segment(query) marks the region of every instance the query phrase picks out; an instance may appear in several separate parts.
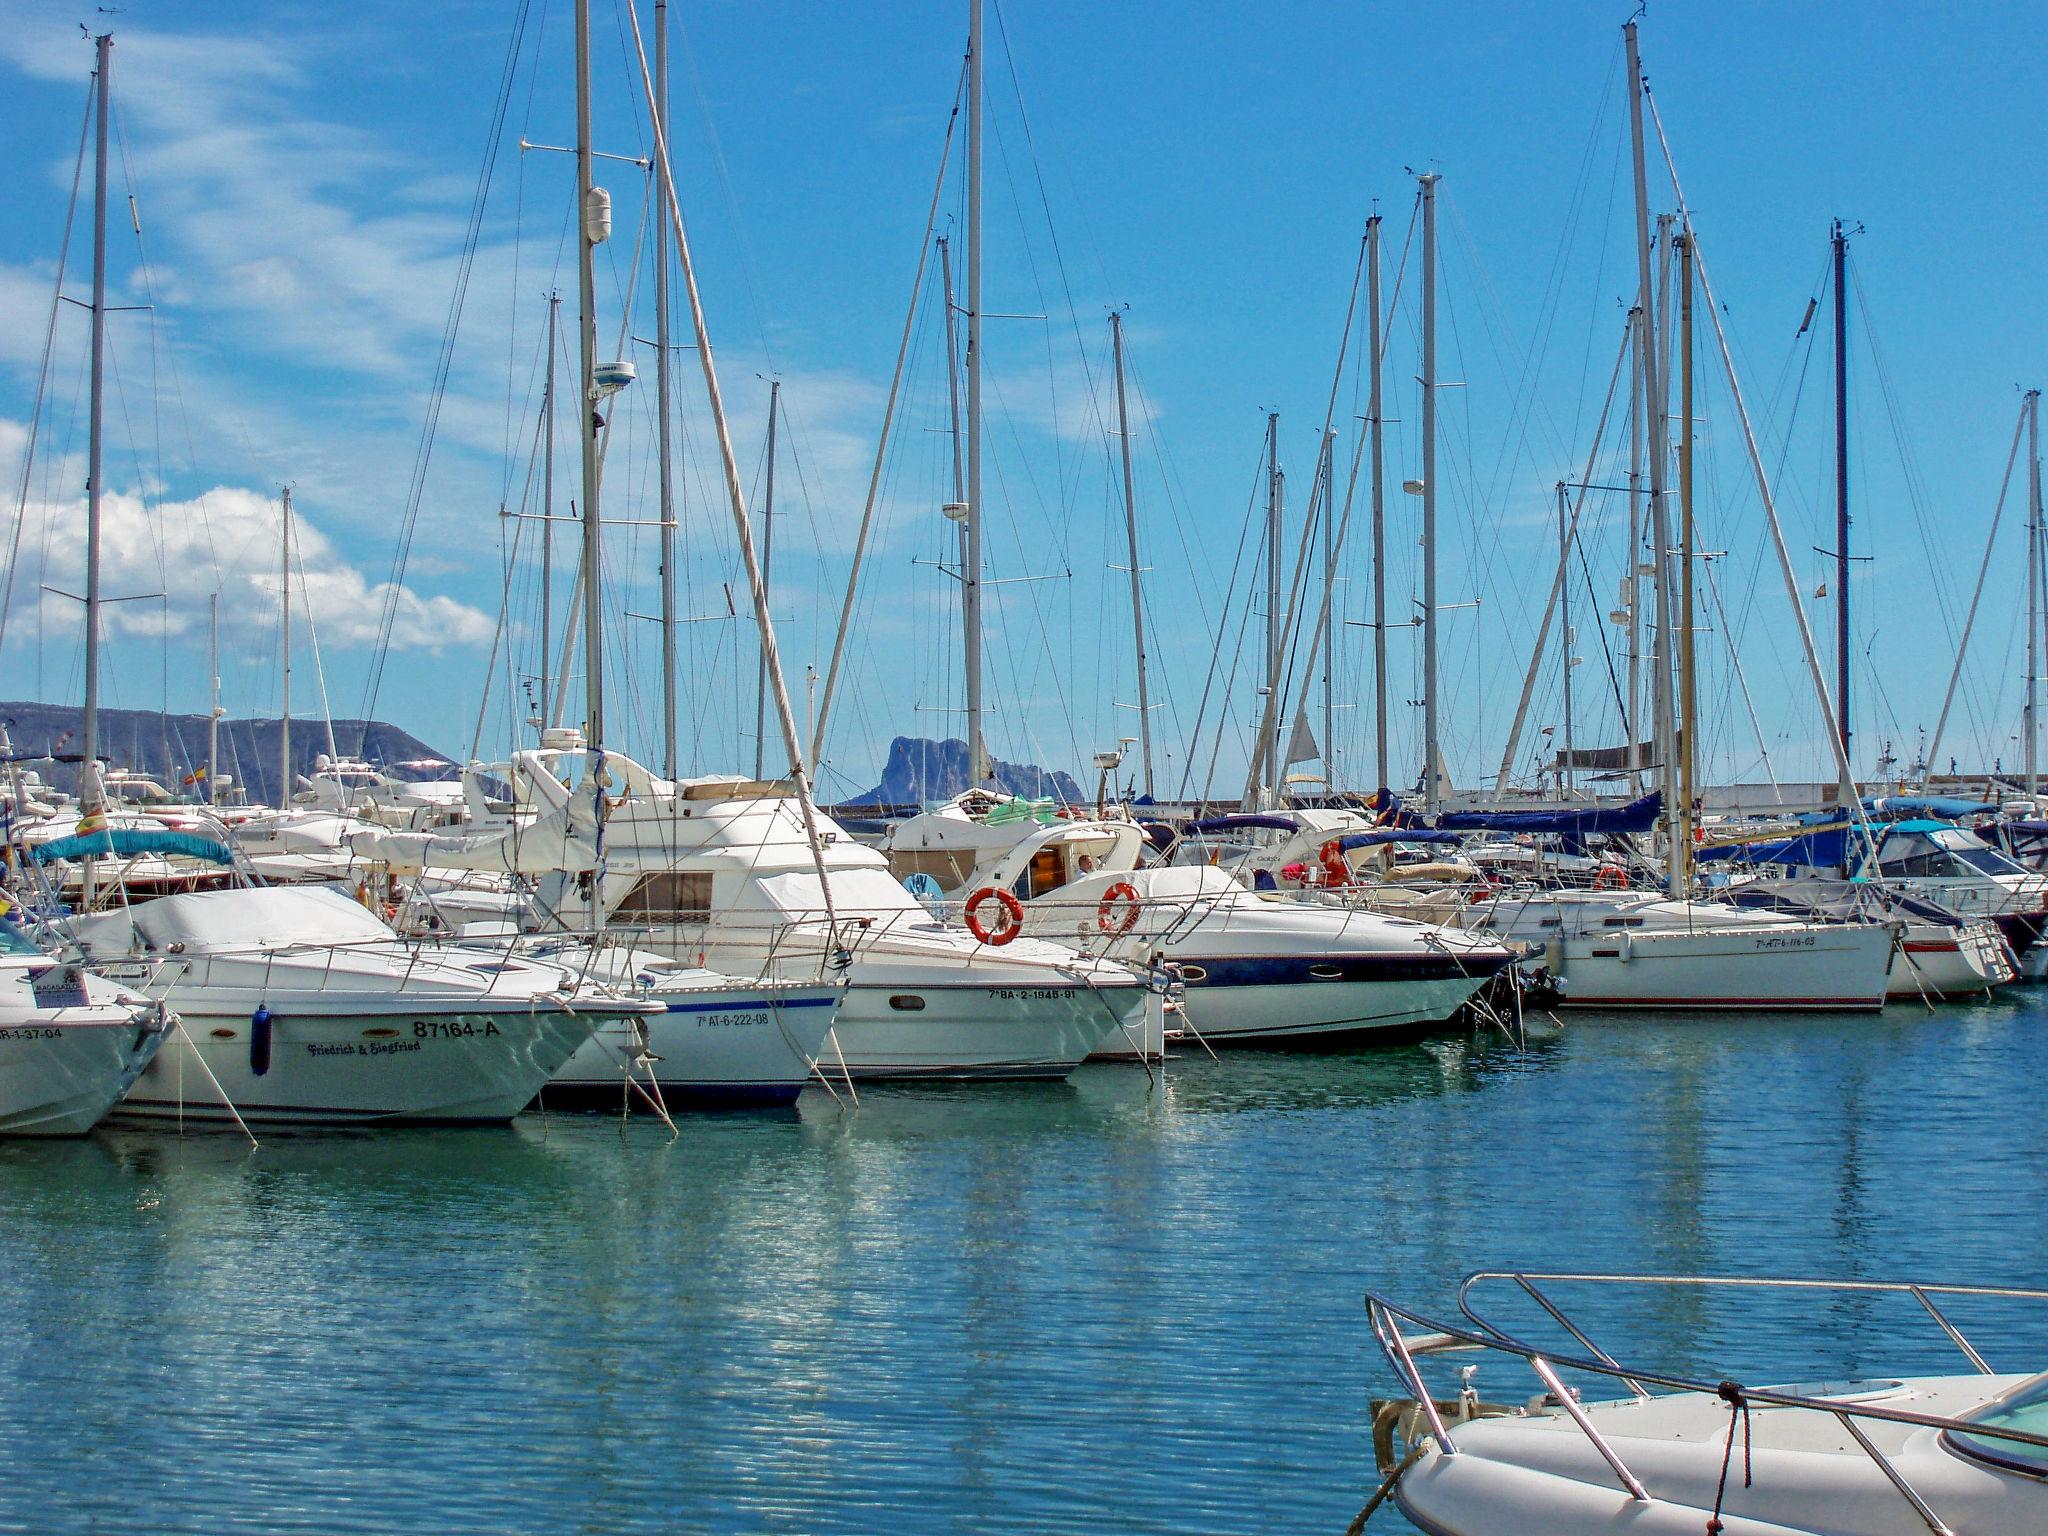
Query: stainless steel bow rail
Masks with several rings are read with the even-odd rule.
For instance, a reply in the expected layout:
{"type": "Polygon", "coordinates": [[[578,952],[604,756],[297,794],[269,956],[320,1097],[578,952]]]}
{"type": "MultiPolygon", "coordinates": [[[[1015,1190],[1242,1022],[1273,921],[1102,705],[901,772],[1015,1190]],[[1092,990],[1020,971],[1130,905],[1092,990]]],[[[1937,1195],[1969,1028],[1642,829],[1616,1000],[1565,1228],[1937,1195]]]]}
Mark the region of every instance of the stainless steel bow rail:
{"type": "MultiPolygon", "coordinates": [[[[1368,1322],[1387,1360],[1413,1399],[1376,1400],[1372,1405],[1377,1463],[1388,1479],[1367,1510],[1377,1507],[1399,1475],[1433,1443],[1443,1456],[1461,1455],[1451,1425],[1481,1417],[1519,1416],[1558,1408],[1571,1418],[1632,1499],[1651,1504],[1657,1501],[1591,1420],[1559,1372],[1570,1371],[1619,1381],[1637,1398],[1652,1398],[1654,1389],[1715,1397],[1729,1384],[1625,1365],[1604,1349],[1541,1287],[1555,1285],[1845,1294],[1899,1295],[1915,1301],[1978,1374],[1995,1374],[1981,1353],[1937,1304],[1936,1298],[1985,1298],[2048,1304],[2048,1290],[2022,1287],[1770,1277],[1484,1270],[1468,1276],[1459,1287],[1458,1304],[1469,1326],[1440,1323],[1374,1292],[1367,1295],[1368,1322]],[[1447,1399],[1432,1394],[1417,1362],[1423,1356],[1480,1351],[1522,1360],[1544,1388],[1520,1407],[1482,1403],[1471,1388],[1467,1367],[1459,1393],[1447,1399]],[[1504,1330],[1479,1312],[1472,1298],[1483,1287],[1513,1284],[1564,1330],[1585,1353],[1579,1356],[1543,1349],[1504,1330]],[[1393,1431],[1398,1427],[1410,1446],[1406,1456],[1396,1457],[1393,1431]],[[1423,1332],[1404,1334],[1403,1322],[1423,1332]]],[[[1751,1405],[1799,1409],[1830,1416],[1840,1424],[1935,1536],[1953,1536],[1944,1522],[1867,1435],[1857,1420],[1873,1420],[1962,1434],[2048,1453],[2048,1435],[1968,1422],[1948,1416],[1810,1395],[1784,1388],[1740,1386],[1738,1400],[1751,1405]]]]}

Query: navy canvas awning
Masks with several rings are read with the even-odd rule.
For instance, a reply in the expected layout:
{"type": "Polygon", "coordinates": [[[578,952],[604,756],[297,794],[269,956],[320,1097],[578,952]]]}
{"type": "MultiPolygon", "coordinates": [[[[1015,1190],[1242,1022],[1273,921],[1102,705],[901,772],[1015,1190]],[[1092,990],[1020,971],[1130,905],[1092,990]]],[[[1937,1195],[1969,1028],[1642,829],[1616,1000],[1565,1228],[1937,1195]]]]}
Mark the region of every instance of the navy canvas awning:
{"type": "Polygon", "coordinates": [[[1966,817],[1994,814],[1998,807],[1992,803],[1947,796],[1921,795],[1893,795],[1869,798],[1864,803],[1864,808],[1871,815],[1893,820],[1918,817],[1929,817],[1954,820],[1966,817]]]}
{"type": "Polygon", "coordinates": [[[1462,842],[1462,834],[1450,831],[1423,829],[1377,828],[1371,830],[1345,834],[1335,840],[1345,852],[1362,847],[1393,843],[1444,844],[1454,845],[1462,842]]]}
{"type": "Polygon", "coordinates": [[[1812,829],[1792,838],[1778,838],[1708,847],[1698,851],[1697,862],[1731,861],[1755,864],[1780,864],[1816,868],[1838,868],[1848,862],[1848,836],[1851,829],[1847,822],[1812,829]]]}
{"type": "Polygon", "coordinates": [[[1246,813],[1220,816],[1188,823],[1184,831],[1189,834],[1202,834],[1241,829],[1262,829],[1292,832],[1300,830],[1300,823],[1294,818],[1280,815],[1246,813]]]}
{"type": "Polygon", "coordinates": [[[1484,831],[1555,835],[1577,839],[1604,834],[1643,833],[1654,827],[1663,810],[1662,792],[1655,792],[1621,806],[1567,811],[1523,811],[1489,810],[1444,813],[1436,819],[1441,830],[1484,831]]]}

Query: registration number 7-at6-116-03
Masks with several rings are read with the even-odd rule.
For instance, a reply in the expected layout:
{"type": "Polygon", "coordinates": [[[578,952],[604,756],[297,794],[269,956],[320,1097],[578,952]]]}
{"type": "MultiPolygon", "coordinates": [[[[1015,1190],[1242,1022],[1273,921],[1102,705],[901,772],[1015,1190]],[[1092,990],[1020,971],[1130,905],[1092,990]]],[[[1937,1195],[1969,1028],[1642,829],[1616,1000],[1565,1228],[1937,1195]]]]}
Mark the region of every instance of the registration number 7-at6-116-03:
{"type": "Polygon", "coordinates": [[[494,1037],[501,1033],[494,1022],[457,1019],[453,1020],[413,1021],[413,1031],[416,1039],[494,1037]]]}

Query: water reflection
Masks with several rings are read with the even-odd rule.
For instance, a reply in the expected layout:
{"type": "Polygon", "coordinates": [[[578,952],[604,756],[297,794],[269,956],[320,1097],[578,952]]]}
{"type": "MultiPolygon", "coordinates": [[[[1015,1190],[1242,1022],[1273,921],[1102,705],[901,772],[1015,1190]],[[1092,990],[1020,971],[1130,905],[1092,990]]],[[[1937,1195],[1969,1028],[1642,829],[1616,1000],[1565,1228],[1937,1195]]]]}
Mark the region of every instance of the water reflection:
{"type": "MultiPolygon", "coordinates": [[[[794,1115],[686,1119],[677,1139],[644,1117],[531,1116],[502,1131],[309,1133],[264,1140],[117,1131],[72,1144],[0,1144],[0,1418],[11,1427],[0,1527],[328,1531],[381,1528],[833,1531],[1342,1529],[1371,1479],[1363,1401],[1392,1387],[1362,1326],[1358,1300],[1371,1287],[1448,1314],[1455,1278],[1478,1266],[1892,1274],[2025,1280],[2048,1271],[2048,1132],[2025,1110],[2047,1087],[2036,993],[1986,1006],[1853,1020],[1580,1018],[1521,1049],[1493,1036],[1323,1056],[1182,1054],[1154,1081],[1133,1067],[1088,1067],[1063,1086],[863,1091],[857,1111],[812,1091],[794,1115]]],[[[1674,1367],[1769,1379],[1851,1368],[1946,1367],[1953,1352],[1920,1318],[1869,1303],[1753,1307],[1665,1295],[1588,1299],[1596,1339],[1637,1347],[1674,1367]]],[[[2048,1362],[2040,1321],[1977,1308],[1995,1365],[2048,1362]]]]}

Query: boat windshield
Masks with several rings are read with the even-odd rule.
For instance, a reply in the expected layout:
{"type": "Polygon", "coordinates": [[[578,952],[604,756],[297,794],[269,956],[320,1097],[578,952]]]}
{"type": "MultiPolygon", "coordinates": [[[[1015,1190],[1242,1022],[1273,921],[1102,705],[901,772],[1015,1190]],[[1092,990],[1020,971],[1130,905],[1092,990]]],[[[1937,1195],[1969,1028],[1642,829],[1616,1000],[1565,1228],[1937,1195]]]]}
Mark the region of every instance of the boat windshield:
{"type": "Polygon", "coordinates": [[[36,955],[41,952],[23,931],[19,923],[10,921],[0,921],[0,955],[36,955]]]}
{"type": "MultiPolygon", "coordinates": [[[[2048,1435],[2048,1373],[2027,1380],[1969,1417],[1970,1423],[2040,1435],[2048,1435]]],[[[1984,1460],[2035,1473],[2048,1473],[2048,1448],[1962,1431],[1951,1431],[1949,1437],[1957,1449],[1984,1460]]]]}
{"type": "Polygon", "coordinates": [[[1955,829],[1932,834],[1932,840],[1982,873],[1997,876],[2019,876],[2027,873],[2021,866],[1971,832],[1955,829]]]}

